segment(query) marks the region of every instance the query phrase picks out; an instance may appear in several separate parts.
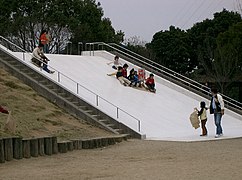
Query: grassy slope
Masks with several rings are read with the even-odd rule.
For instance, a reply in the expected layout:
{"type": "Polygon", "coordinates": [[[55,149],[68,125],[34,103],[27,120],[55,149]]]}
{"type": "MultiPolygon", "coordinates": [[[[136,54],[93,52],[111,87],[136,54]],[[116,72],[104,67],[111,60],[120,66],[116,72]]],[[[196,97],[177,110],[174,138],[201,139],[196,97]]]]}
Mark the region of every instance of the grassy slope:
{"type": "Polygon", "coordinates": [[[12,76],[4,70],[0,68],[0,104],[4,107],[12,112],[13,117],[16,121],[16,131],[14,135],[4,131],[4,125],[6,121],[8,115],[0,113],[0,137],[3,137],[15,135],[25,137],[38,137],[48,135],[56,135],[59,140],[75,138],[85,138],[111,135],[111,133],[96,127],[90,125],[82,121],[75,118],[62,110],[44,98],[40,96],[33,90],[28,86],[24,84],[16,78],[12,76]]]}

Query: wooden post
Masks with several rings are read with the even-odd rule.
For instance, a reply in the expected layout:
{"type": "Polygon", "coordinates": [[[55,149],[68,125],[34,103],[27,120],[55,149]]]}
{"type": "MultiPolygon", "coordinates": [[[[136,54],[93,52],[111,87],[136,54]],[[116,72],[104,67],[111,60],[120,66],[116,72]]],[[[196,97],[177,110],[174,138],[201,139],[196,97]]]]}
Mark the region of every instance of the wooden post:
{"type": "Polygon", "coordinates": [[[57,137],[53,136],[52,139],[52,152],[53,154],[57,154],[58,152],[58,146],[57,141],[57,137]]]}
{"type": "Polygon", "coordinates": [[[40,156],[44,156],[45,155],[44,142],[44,138],[38,138],[38,151],[40,156]]]}
{"type": "Polygon", "coordinates": [[[123,138],[124,137],[119,136],[117,137],[114,138],[114,139],[116,143],[118,143],[122,142],[123,138]]]}
{"type": "Polygon", "coordinates": [[[44,138],[45,150],[45,154],[48,155],[52,155],[52,137],[46,137],[44,138]]]}
{"type": "Polygon", "coordinates": [[[113,137],[109,137],[108,140],[108,144],[110,145],[114,145],[115,143],[115,141],[113,137]]]}
{"type": "Polygon", "coordinates": [[[82,141],[82,149],[89,149],[89,144],[87,139],[83,140],[82,141]]]}
{"type": "Polygon", "coordinates": [[[4,163],[5,162],[4,149],[4,143],[3,139],[0,139],[0,163],[4,163]]]}
{"type": "Polygon", "coordinates": [[[101,140],[100,138],[94,138],[96,139],[92,139],[93,143],[93,147],[96,148],[102,147],[101,140]]]}
{"type": "Polygon", "coordinates": [[[4,150],[5,160],[7,161],[11,161],[13,158],[13,147],[12,138],[3,138],[4,144],[4,150]]]}
{"type": "Polygon", "coordinates": [[[36,138],[32,138],[30,141],[30,148],[31,156],[34,157],[38,157],[39,153],[38,148],[39,150],[38,144],[39,146],[38,139],[36,138]]]}
{"type": "Polygon", "coordinates": [[[108,138],[102,138],[101,140],[103,148],[104,147],[108,146],[108,138]]]}
{"type": "Polygon", "coordinates": [[[30,148],[30,139],[24,139],[22,140],[23,146],[23,157],[26,158],[30,158],[31,157],[30,148]]]}
{"type": "Polygon", "coordinates": [[[75,139],[71,140],[73,143],[74,149],[77,150],[82,149],[82,141],[79,139],[75,139]]]}
{"type": "Polygon", "coordinates": [[[58,142],[58,151],[61,153],[66,153],[68,151],[67,142],[65,141],[63,142],[58,142]]]}
{"type": "Polygon", "coordinates": [[[22,159],[23,157],[23,151],[22,138],[20,137],[14,137],[13,140],[13,158],[18,159],[22,159]]]}
{"type": "Polygon", "coordinates": [[[102,142],[101,138],[98,138],[97,141],[97,146],[98,148],[102,147],[102,142]]]}
{"type": "Polygon", "coordinates": [[[74,148],[73,143],[72,141],[67,141],[68,152],[69,151],[73,151],[74,148]]]}

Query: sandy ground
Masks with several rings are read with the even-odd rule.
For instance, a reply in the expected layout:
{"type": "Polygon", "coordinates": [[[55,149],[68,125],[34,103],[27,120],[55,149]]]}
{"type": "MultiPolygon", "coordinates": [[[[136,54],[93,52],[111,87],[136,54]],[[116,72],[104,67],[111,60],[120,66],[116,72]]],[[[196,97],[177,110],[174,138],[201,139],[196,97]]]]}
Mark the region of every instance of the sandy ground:
{"type": "Polygon", "coordinates": [[[34,158],[10,161],[0,165],[0,180],[7,180],[22,179],[27,180],[64,180],[68,179],[75,180],[103,179],[108,180],[130,179],[135,180],[154,180],[162,179],[175,180],[173,179],[186,180],[190,179],[199,180],[242,180],[242,138],[236,139],[212,141],[200,142],[172,142],[137,140],[131,139],[112,146],[97,149],[87,150],[77,150],[63,154],[34,158]]]}

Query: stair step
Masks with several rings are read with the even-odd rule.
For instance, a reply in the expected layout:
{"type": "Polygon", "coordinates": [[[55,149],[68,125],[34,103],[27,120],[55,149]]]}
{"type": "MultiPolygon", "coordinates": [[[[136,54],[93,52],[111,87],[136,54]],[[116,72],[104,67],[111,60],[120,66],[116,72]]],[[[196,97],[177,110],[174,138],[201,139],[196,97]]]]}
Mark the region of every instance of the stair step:
{"type": "Polygon", "coordinates": [[[21,66],[18,62],[14,61],[8,61],[8,63],[14,66],[18,65],[21,66]]]}
{"type": "Polygon", "coordinates": [[[87,106],[80,105],[80,106],[77,107],[81,109],[83,110],[87,109],[87,106]]]}
{"type": "Polygon", "coordinates": [[[51,90],[56,93],[58,93],[58,89],[57,89],[53,87],[52,88],[48,88],[51,90]]]}
{"type": "Polygon", "coordinates": [[[41,84],[45,86],[48,85],[48,82],[44,81],[39,81],[39,84],[41,84]]]}
{"type": "Polygon", "coordinates": [[[107,124],[108,127],[115,127],[115,125],[113,124],[107,124]]]}
{"type": "Polygon", "coordinates": [[[67,93],[59,92],[58,91],[58,95],[63,96],[67,95],[65,94],[67,93]]]}
{"type": "Polygon", "coordinates": [[[23,72],[28,73],[31,71],[29,69],[25,68],[24,68],[20,70],[23,72]]]}
{"type": "Polygon", "coordinates": [[[97,114],[95,114],[91,115],[97,119],[101,117],[101,116],[97,114]]]}
{"type": "Polygon", "coordinates": [[[115,129],[113,130],[119,133],[120,133],[124,130],[120,129],[115,129]]]}
{"type": "Polygon", "coordinates": [[[45,86],[51,89],[52,86],[53,88],[53,84],[49,84],[45,85],[45,86]]]}
{"type": "Polygon", "coordinates": [[[65,99],[71,101],[72,99],[72,97],[65,97],[65,99]]]}
{"type": "Polygon", "coordinates": [[[101,115],[95,114],[91,115],[95,117],[97,117],[101,115]]]}
{"type": "Polygon", "coordinates": [[[84,112],[89,113],[94,112],[91,110],[84,110],[84,112]]]}
{"type": "Polygon", "coordinates": [[[99,122],[105,123],[105,124],[109,122],[107,119],[100,119],[99,122]]]}
{"type": "Polygon", "coordinates": [[[80,104],[79,103],[78,101],[74,101],[70,102],[76,105],[80,104]]]}
{"type": "Polygon", "coordinates": [[[31,72],[26,72],[25,74],[29,76],[31,76],[31,78],[34,78],[35,73],[30,71],[31,72]]]}

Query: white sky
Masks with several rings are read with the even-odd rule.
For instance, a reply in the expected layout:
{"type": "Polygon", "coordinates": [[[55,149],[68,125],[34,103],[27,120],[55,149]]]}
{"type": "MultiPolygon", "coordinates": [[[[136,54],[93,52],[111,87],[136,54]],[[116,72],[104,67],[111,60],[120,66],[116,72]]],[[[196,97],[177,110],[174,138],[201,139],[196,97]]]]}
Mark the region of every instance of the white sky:
{"type": "Polygon", "coordinates": [[[125,34],[125,39],[136,36],[145,41],[150,42],[154,34],[159,31],[169,29],[170,26],[173,25],[182,29],[188,29],[193,26],[194,23],[203,21],[207,18],[212,19],[215,12],[220,12],[224,7],[228,10],[238,10],[238,2],[242,2],[242,0],[96,0],[96,2],[100,2],[102,7],[104,11],[104,17],[107,17],[111,19],[112,25],[116,30],[122,30],[125,34]]]}

